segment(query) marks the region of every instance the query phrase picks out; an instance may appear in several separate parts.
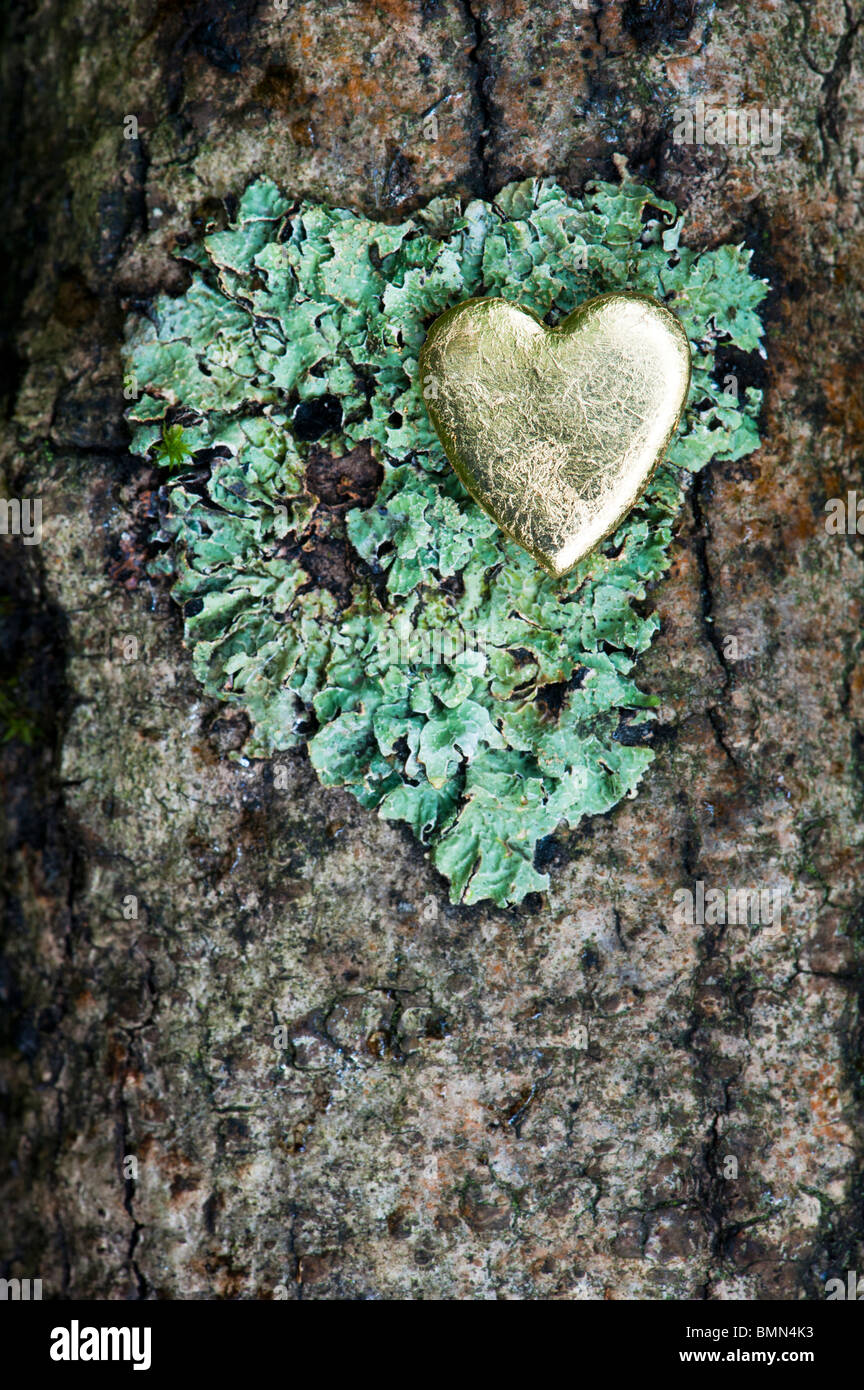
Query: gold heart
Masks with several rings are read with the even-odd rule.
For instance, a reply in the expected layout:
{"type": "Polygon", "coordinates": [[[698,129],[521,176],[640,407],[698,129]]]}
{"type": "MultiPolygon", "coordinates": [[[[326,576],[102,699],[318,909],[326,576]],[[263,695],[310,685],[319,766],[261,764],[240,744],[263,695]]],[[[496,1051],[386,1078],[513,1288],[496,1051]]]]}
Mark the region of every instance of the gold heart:
{"type": "Polygon", "coordinates": [[[648,484],[677,427],[690,386],[691,348],[680,322],[663,305],[642,294],[615,292],[586,301],[552,330],[534,314],[501,298],[474,298],[444,312],[430,327],[419,357],[420,382],[427,410],[449,459],[467,490],[507,535],[523,547],[553,576],[562,576],[619,526],[648,484]]]}

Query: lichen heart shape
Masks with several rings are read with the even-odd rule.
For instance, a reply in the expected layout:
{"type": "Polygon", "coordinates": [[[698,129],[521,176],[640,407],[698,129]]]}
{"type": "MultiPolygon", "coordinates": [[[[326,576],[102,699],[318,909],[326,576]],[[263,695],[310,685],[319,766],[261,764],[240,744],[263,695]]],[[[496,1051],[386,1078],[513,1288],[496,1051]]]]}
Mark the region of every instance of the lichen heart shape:
{"type": "Polygon", "coordinates": [[[446,311],[432,324],[419,357],[420,382],[427,410],[449,459],[466,489],[502,529],[554,577],[562,576],[618,527],[641,495],[667,449],[683,411],[690,384],[691,354],[686,334],[675,316],[656,300],[638,293],[616,292],[596,297],[580,306],[556,328],[548,328],[536,315],[502,298],[473,298],[446,311]]]}
{"type": "Polygon", "coordinates": [[[286,774],[280,754],[304,746],[323,785],[344,788],[383,818],[408,826],[450,884],[453,902],[514,904],[548,888],[562,830],[605,814],[636,789],[654,754],[650,746],[657,695],[639,689],[637,669],[660,624],[644,602],[671,565],[673,533],[691,477],[713,459],[726,466],[757,449],[761,391],[746,381],[763,333],[757,309],[768,292],[743,245],[694,250],[681,242],[683,222],[674,205],[640,184],[592,184],[577,198],[549,180],[528,180],[500,189],[493,203],[440,198],[396,226],[316,202],[296,202],[264,178],[245,189],[230,225],[178,250],[192,278],[185,294],[161,297],[131,320],[125,352],[134,452],[149,462],[140,482],[152,577],[168,576],[205,695],[247,713],[253,727],[238,759],[279,759],[253,775],[272,787],[274,812],[286,774]],[[473,298],[503,298],[558,321],[595,296],[629,288],[670,304],[692,344],[693,389],[669,455],[610,544],[601,544],[562,580],[551,578],[481,510],[448,463],[421,396],[417,357],[435,317],[473,298]]]}

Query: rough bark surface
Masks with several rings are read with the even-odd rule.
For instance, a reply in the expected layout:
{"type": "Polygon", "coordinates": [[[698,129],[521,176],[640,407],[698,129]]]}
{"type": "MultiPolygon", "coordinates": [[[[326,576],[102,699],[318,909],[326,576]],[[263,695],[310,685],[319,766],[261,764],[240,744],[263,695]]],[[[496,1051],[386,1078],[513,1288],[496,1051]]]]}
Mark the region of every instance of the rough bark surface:
{"type": "Polygon", "coordinates": [[[6,372],[11,392],[2,459],[8,496],[43,499],[42,545],[0,536],[8,667],[26,726],[3,745],[6,901],[2,1273],[43,1278],[45,1297],[166,1298],[820,1298],[825,1277],[862,1267],[859,937],[864,919],[862,793],[864,537],[826,534],[824,502],[862,483],[864,8],[853,0],[607,3],[452,0],[190,0],[38,0],[6,17],[6,372]],[[276,788],[270,763],[229,760],[246,736],[244,721],[201,698],[170,597],[143,573],[151,473],[128,454],[119,348],[125,314],[156,292],[183,287],[172,245],[223,219],[250,177],[267,173],[286,189],[395,219],[441,191],[490,194],[515,176],[552,175],[575,191],[590,177],[615,177],[615,157],[686,211],[691,245],[745,240],[771,285],[761,452],[695,483],[670,576],[650,597],[663,623],[641,678],[662,699],[658,756],[635,799],[555,843],[552,891],[518,912],[454,907],[412,838],[317,783],[304,755],[285,757],[291,788],[276,788]],[[672,143],[674,110],[702,99],[783,113],[780,154],[672,143]],[[695,883],[783,889],[781,929],[677,926],[672,893],[695,883]],[[124,140],[125,116],[137,116],[140,139],[124,140]]]}

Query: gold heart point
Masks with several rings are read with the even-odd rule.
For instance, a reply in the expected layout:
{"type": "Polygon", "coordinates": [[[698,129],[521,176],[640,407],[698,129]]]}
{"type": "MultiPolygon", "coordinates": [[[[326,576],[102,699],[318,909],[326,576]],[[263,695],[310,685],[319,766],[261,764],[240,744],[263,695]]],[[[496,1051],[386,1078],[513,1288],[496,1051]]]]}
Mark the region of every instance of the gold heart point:
{"type": "Polygon", "coordinates": [[[553,329],[535,315],[501,298],[474,298],[445,311],[430,327],[419,357],[420,381],[427,411],[451,463],[469,493],[503,530],[552,575],[560,578],[619,526],[644,490],[667,449],[681,417],[690,385],[691,355],[688,340],[678,319],[659,302],[638,293],[614,292],[585,302],[553,329]]]}

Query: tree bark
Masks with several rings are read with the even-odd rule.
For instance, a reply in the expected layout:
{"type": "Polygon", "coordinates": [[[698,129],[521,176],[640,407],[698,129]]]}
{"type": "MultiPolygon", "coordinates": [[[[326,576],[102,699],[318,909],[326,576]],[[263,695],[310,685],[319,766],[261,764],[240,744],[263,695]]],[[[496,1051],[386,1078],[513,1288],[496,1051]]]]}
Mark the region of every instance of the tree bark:
{"type": "Polygon", "coordinates": [[[42,544],[0,536],[10,736],[3,746],[6,898],[2,1274],[43,1279],[44,1297],[135,1298],[821,1298],[825,1278],[862,1268],[860,1057],[864,536],[826,533],[824,504],[861,485],[864,33],[858,0],[732,4],[471,0],[191,1],[39,0],[6,16],[4,373],[10,386],[2,455],[7,497],[42,499],[42,544]],[[517,911],[455,907],[411,836],[318,784],[304,755],[287,756],[291,789],[276,791],[267,762],[231,762],[245,723],[203,697],[183,648],[180,612],[144,567],[152,473],[129,454],[120,355],[124,317],[155,294],[184,287],[172,246],[223,220],[249,179],[266,173],[285,189],[395,220],[444,191],[489,196],[514,177],[553,175],[569,189],[618,174],[623,156],[631,173],[685,210],[689,245],[745,241],[772,286],[765,364],[728,367],[765,391],[760,453],[697,478],[680,528],[672,572],[651,597],[663,625],[640,678],[661,700],[659,754],[635,798],[559,842],[548,898],[517,911]],[[780,928],[677,925],[672,895],[696,884],[783,890],[780,928]],[[782,115],[780,151],[674,142],[675,113],[699,103],[782,115]],[[273,1049],[276,1025],[292,1033],[288,1062],[273,1049]]]}

